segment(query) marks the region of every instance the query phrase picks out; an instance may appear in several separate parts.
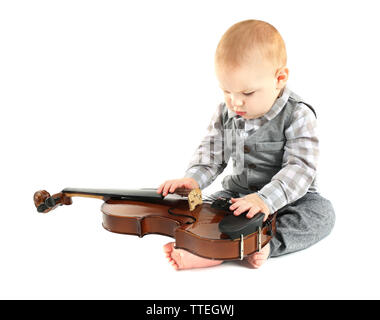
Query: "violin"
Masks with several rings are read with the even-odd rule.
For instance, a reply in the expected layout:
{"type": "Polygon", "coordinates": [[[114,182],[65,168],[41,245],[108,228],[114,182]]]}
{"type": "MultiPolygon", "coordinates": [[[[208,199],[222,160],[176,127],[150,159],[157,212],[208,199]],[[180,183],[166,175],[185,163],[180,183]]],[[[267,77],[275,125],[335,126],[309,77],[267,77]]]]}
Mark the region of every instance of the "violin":
{"type": "Polygon", "coordinates": [[[186,197],[175,194],[169,194],[165,197],[158,193],[152,188],[123,190],[115,189],[95,189],[65,188],[61,192],[51,195],[45,190],[37,191],[34,195],[34,203],[38,212],[46,213],[60,206],[72,204],[72,197],[86,197],[100,199],[104,201],[101,207],[103,221],[102,225],[108,231],[142,237],[147,234],[159,234],[175,238],[175,248],[181,248],[201,257],[218,260],[239,260],[258,251],[270,241],[276,230],[276,213],[268,216],[267,220],[263,222],[264,214],[260,213],[249,219],[243,214],[235,217],[228,208],[231,204],[228,198],[202,198],[200,189],[192,189],[186,197]]]}

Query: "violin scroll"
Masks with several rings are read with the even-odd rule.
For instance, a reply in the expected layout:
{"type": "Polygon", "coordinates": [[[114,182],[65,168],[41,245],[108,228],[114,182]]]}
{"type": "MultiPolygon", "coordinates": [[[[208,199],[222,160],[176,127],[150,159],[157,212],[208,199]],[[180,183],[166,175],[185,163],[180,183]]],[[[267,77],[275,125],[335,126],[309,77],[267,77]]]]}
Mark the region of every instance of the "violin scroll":
{"type": "Polygon", "coordinates": [[[33,197],[35,206],[36,206],[38,212],[45,213],[46,213],[56,208],[57,206],[62,205],[71,205],[72,203],[72,199],[63,193],[59,193],[55,194],[52,196],[48,192],[44,190],[36,191],[33,197]]]}

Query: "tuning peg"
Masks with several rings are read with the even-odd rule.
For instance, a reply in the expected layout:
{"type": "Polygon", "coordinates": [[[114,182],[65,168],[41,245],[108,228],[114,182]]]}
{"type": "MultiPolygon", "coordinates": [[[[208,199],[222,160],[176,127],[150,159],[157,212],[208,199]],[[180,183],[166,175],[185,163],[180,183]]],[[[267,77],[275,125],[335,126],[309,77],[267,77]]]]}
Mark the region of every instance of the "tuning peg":
{"type": "Polygon", "coordinates": [[[72,199],[64,193],[62,192],[51,195],[45,190],[40,190],[36,192],[35,193],[33,197],[35,206],[36,206],[38,212],[42,213],[46,213],[50,211],[56,207],[60,205],[68,205],[72,204],[72,199]]]}
{"type": "Polygon", "coordinates": [[[41,213],[42,213],[47,209],[49,208],[43,203],[44,204],[42,204],[37,207],[37,211],[41,213]]]}
{"type": "Polygon", "coordinates": [[[51,208],[55,206],[56,204],[56,200],[52,197],[50,197],[46,199],[45,202],[44,202],[47,208],[51,208]]]}

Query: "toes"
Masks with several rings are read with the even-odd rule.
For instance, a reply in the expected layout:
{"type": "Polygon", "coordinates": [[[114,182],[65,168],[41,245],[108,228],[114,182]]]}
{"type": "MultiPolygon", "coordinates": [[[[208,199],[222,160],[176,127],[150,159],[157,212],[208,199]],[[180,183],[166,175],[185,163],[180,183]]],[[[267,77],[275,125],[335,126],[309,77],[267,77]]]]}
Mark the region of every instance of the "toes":
{"type": "Polygon", "coordinates": [[[165,255],[165,256],[168,260],[168,262],[172,265],[175,270],[179,270],[180,268],[181,256],[181,252],[176,252],[175,248],[174,247],[174,242],[171,242],[164,245],[163,248],[165,255]]]}
{"type": "Polygon", "coordinates": [[[166,244],[163,247],[165,253],[170,254],[173,250],[174,246],[174,242],[170,242],[166,244]]]}
{"type": "Polygon", "coordinates": [[[255,252],[257,253],[254,253],[252,257],[254,260],[259,259],[264,259],[264,253],[260,252],[255,252]]]}
{"type": "Polygon", "coordinates": [[[175,270],[179,270],[179,266],[174,262],[173,264],[172,262],[172,265],[175,270]]]}
{"type": "Polygon", "coordinates": [[[256,260],[250,260],[248,261],[251,266],[256,269],[257,269],[262,266],[265,261],[266,260],[260,260],[254,259],[256,260]]]}
{"type": "Polygon", "coordinates": [[[265,253],[263,252],[255,252],[255,253],[248,257],[247,261],[253,268],[257,269],[263,265],[267,259],[267,257],[265,253]]]}
{"type": "Polygon", "coordinates": [[[171,258],[170,257],[169,262],[175,270],[179,270],[179,266],[176,261],[177,260],[175,260],[171,258]]]}

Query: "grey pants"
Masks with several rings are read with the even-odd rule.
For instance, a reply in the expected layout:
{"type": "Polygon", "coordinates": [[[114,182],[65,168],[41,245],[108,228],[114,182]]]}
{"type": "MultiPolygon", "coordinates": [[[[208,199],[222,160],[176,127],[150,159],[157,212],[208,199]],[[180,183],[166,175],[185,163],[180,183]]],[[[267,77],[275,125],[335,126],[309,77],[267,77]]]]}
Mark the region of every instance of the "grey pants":
{"type": "MultiPolygon", "coordinates": [[[[331,231],[335,222],[335,214],[331,202],[323,197],[318,193],[306,193],[303,197],[293,202],[278,210],[276,224],[277,232],[270,242],[270,257],[274,257],[298,251],[304,249],[316,243],[328,235],[331,231]]],[[[229,190],[222,190],[213,194],[212,197],[233,197],[235,198],[242,197],[245,195],[229,190]]]]}

